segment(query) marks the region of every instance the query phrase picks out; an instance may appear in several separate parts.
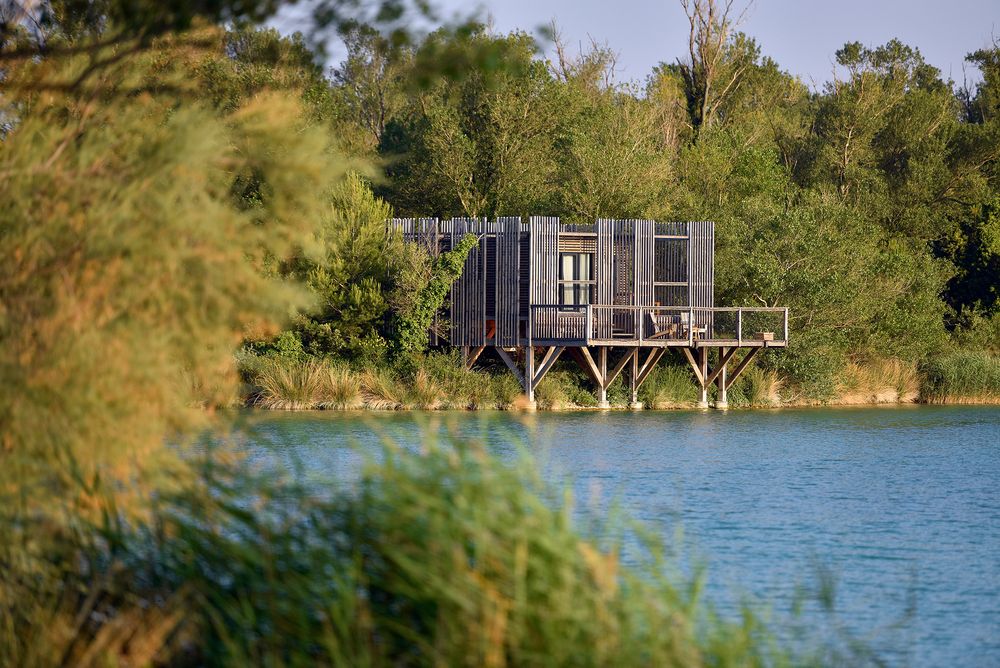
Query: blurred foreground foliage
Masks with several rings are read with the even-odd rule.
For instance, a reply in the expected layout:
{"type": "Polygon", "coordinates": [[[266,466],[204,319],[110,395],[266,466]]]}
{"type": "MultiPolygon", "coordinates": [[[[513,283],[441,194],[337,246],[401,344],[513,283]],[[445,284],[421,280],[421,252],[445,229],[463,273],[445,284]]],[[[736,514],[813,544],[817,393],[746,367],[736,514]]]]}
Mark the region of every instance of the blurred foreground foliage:
{"type": "Polygon", "coordinates": [[[117,511],[75,525],[59,543],[25,569],[20,541],[0,540],[0,560],[6,565],[0,583],[0,664],[14,666],[103,665],[580,666],[782,666],[792,661],[749,608],[735,620],[725,622],[701,601],[701,579],[679,576],[659,541],[619,520],[603,522],[600,530],[581,531],[570,498],[542,485],[533,464],[524,457],[502,463],[477,444],[428,439],[422,452],[410,451],[388,444],[373,454],[355,483],[306,486],[223,459],[210,451],[167,493],[158,496],[147,519],[126,521],[117,511]],[[625,540],[631,541],[629,565],[622,564],[625,540]]]}
{"type": "MultiPolygon", "coordinates": [[[[310,236],[321,205],[314,194],[345,171],[327,131],[308,122],[305,108],[294,96],[260,93],[229,109],[174,94],[200,90],[191,72],[204,64],[202,56],[165,37],[156,50],[125,59],[101,72],[102,94],[38,92],[21,99],[17,129],[0,146],[0,383],[0,420],[4,425],[0,488],[21,487],[23,505],[53,505],[46,495],[65,485],[125,484],[121,493],[142,490],[141,480],[170,468],[171,450],[163,447],[164,435],[184,433],[205,422],[205,412],[193,410],[189,386],[218,387],[214,401],[231,392],[236,379],[229,353],[250,329],[275,331],[293,307],[307,307],[310,298],[299,286],[267,276],[268,263],[315,246],[310,236]],[[118,87],[143,88],[143,93],[117,96],[118,87]]],[[[25,64],[7,73],[7,81],[73,79],[84,64],[82,55],[25,64]]],[[[207,28],[203,34],[223,46],[223,32],[207,28]]]]}

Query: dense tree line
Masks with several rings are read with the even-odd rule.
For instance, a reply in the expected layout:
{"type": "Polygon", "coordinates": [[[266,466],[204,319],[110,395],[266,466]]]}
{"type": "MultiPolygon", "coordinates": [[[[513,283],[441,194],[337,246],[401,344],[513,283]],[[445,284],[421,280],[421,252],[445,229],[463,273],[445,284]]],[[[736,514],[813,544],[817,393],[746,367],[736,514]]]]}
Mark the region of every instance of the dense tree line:
{"type": "Polygon", "coordinates": [[[839,76],[814,91],[762,54],[755,40],[734,30],[732,18],[708,1],[686,4],[691,20],[691,53],[679,62],[661,64],[642,82],[616,82],[614,53],[597,44],[573,57],[556,37],[553,58],[540,56],[538,43],[525,33],[497,35],[484,28],[460,35],[433,35],[409,49],[392,49],[376,32],[359,27],[347,36],[348,57],[332,71],[332,92],[353,151],[385,166],[386,177],[375,188],[399,215],[476,216],[551,214],[576,223],[600,216],[716,220],[718,239],[717,302],[727,304],[791,306],[794,338],[791,354],[773,361],[819,396],[828,390],[844,361],[886,356],[919,361],[951,345],[950,337],[976,347],[997,347],[1000,240],[998,161],[1000,157],[1000,49],[995,45],[967,56],[983,77],[975,87],[959,87],[926,62],[917,49],[894,40],[876,48],[850,42],[836,53],[839,76]],[[488,76],[475,72],[421,87],[419,66],[433,54],[488,46],[503,56],[506,67],[488,76]]]}
{"type": "MultiPolygon", "coordinates": [[[[258,350],[381,360],[402,347],[398,337],[429,304],[419,298],[435,283],[434,262],[386,236],[381,222],[387,215],[480,216],[548,214],[579,223],[600,216],[717,221],[717,303],[732,305],[788,305],[792,310],[793,345],[787,354],[767,361],[813,396],[827,396],[845,362],[888,357],[920,362],[955,345],[996,350],[1000,328],[997,276],[1000,271],[1000,46],[970,52],[967,60],[983,77],[974,87],[960,87],[924,61],[917,49],[894,40],[876,48],[850,42],[837,52],[838,77],[814,91],[762,54],[755,40],[737,30],[732,3],[682,2],[690,21],[689,54],[676,62],[660,63],[643,81],[616,81],[614,52],[599,44],[571,54],[552,27],[552,57],[542,56],[539,40],[522,32],[500,35],[473,23],[441,30],[417,39],[392,27],[404,5],[382,2],[374,15],[388,18],[376,29],[360,17],[344,19],[345,2],[318,3],[345,40],[347,57],[330,70],[323,67],[311,35],[286,37],[247,25],[224,33],[210,23],[231,15],[253,20],[273,14],[276,2],[239,3],[170,4],[83,3],[101,12],[83,12],[73,2],[51,2],[37,25],[5,23],[6,96],[0,120],[15,141],[37,111],[40,91],[60,91],[62,109],[90,109],[95,91],[119,104],[150,96],[166,109],[195,107],[226,124],[265,97],[295,104],[294,126],[320,135],[337,167],[316,182],[310,231],[291,254],[259,253],[258,271],[308,286],[311,306],[295,310],[292,329],[276,340],[267,327],[246,332],[258,350]],[[186,74],[163,65],[172,58],[186,74]]],[[[249,165],[234,172],[231,204],[261,225],[275,225],[271,209],[284,191],[270,165],[249,165]]]]}

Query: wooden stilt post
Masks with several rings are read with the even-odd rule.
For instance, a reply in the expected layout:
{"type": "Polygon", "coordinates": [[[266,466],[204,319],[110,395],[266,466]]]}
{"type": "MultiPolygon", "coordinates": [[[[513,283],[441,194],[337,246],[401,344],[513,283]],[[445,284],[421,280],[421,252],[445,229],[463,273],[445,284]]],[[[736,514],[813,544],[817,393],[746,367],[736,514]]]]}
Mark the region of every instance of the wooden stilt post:
{"type": "Polygon", "coordinates": [[[580,347],[576,349],[577,355],[576,359],[583,369],[591,378],[599,389],[603,385],[603,379],[600,372],[599,366],[594,361],[587,347],[580,347]]]}
{"type": "Polygon", "coordinates": [[[605,409],[610,408],[610,404],[607,399],[607,381],[608,377],[607,370],[607,355],[608,349],[604,346],[598,347],[598,366],[600,377],[600,381],[598,385],[598,408],[605,409]]]}
{"type": "Polygon", "coordinates": [[[718,391],[718,395],[715,404],[715,408],[724,410],[728,408],[727,393],[727,371],[726,367],[731,356],[727,354],[727,347],[720,347],[719,352],[719,363],[720,367],[716,380],[718,391]]]}
{"type": "Polygon", "coordinates": [[[639,349],[637,348],[631,352],[631,371],[629,375],[630,379],[631,398],[630,409],[635,410],[641,410],[644,406],[638,401],[639,375],[639,349]]]}
{"type": "Polygon", "coordinates": [[[465,364],[467,369],[471,369],[472,367],[484,351],[486,346],[480,346],[476,347],[463,347],[463,356],[465,359],[465,364]]]}
{"type": "Polygon", "coordinates": [[[525,380],[526,390],[529,406],[535,408],[535,373],[534,346],[527,346],[525,362],[525,380]]]}
{"type": "Polygon", "coordinates": [[[698,404],[698,408],[708,408],[708,399],[707,392],[708,384],[706,380],[708,377],[708,349],[704,347],[698,348],[700,373],[700,396],[698,404]]]}

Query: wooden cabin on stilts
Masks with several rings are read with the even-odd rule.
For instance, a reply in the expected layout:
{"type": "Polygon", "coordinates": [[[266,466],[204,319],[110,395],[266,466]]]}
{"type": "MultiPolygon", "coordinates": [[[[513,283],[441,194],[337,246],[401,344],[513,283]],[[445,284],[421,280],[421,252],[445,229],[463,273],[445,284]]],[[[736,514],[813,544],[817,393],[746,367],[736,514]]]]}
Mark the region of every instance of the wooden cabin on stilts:
{"type": "Polygon", "coordinates": [[[408,241],[420,243],[434,254],[452,248],[468,233],[480,239],[466,259],[463,273],[452,287],[444,332],[431,332],[431,343],[459,347],[470,368],[485,350],[492,348],[516,377],[533,405],[535,389],[559,358],[572,358],[593,381],[600,407],[608,407],[607,389],[623,373],[635,408],[639,408],[638,389],[668,351],[677,350],[690,365],[700,389],[700,405],[707,408],[709,387],[717,385],[716,408],[728,407],[727,392],[762,348],[785,348],[788,338],[788,309],[714,306],[714,223],[600,219],[588,225],[563,225],[554,217],[508,218],[492,219],[393,219],[390,223],[408,241]]]}

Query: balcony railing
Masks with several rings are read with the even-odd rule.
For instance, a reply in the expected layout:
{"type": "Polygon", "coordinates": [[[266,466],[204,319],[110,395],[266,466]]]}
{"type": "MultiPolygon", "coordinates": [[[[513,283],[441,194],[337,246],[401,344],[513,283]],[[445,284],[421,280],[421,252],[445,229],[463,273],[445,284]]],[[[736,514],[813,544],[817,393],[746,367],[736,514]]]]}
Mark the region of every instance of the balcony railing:
{"type": "Polygon", "coordinates": [[[760,307],[722,307],[718,308],[615,305],[566,305],[544,304],[531,306],[528,327],[529,346],[534,341],[574,341],[612,343],[617,341],[679,343],[694,345],[696,341],[731,342],[739,347],[762,341],[764,345],[786,343],[788,338],[788,309],[760,307]]]}

